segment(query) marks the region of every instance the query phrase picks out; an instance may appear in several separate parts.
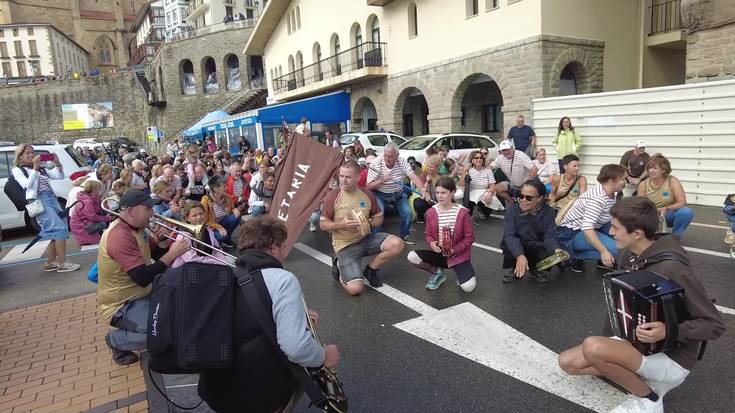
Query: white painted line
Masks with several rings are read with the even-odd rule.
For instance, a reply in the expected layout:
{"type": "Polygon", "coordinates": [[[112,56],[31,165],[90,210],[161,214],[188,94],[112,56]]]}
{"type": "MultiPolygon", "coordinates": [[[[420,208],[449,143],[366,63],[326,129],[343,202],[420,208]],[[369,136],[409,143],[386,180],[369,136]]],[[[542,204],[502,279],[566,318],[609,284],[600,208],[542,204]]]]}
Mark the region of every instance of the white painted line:
{"type": "Polygon", "coordinates": [[[475,242],[475,243],[471,244],[475,247],[483,249],[502,254],[503,252],[501,249],[486,245],[475,242]]]}
{"type": "MultiPolygon", "coordinates": [[[[429,314],[437,311],[436,309],[420,301],[411,296],[400,291],[384,283],[382,287],[374,289],[379,292],[420,314],[429,314]]],[[[294,248],[303,252],[326,265],[331,267],[332,262],[330,257],[315,249],[302,243],[295,243],[294,248]]]]}
{"type": "Polygon", "coordinates": [[[569,376],[558,367],[557,354],[541,344],[470,303],[466,302],[461,304],[394,325],[398,328],[454,353],[521,381],[597,412],[608,412],[624,400],[625,395],[603,381],[593,377],[569,376]]]}
{"type": "Polygon", "coordinates": [[[702,249],[691,247],[684,246],[683,248],[688,251],[702,254],[731,259],[731,257],[729,253],[725,253],[721,252],[713,251],[702,249]]]}
{"type": "Polygon", "coordinates": [[[717,305],[716,304],[716,308],[721,312],[726,314],[735,315],[735,309],[732,309],[730,308],[717,305]]]}
{"type": "Polygon", "coordinates": [[[700,223],[693,222],[689,225],[696,226],[709,228],[722,229],[729,229],[729,227],[720,225],[716,225],[700,223]]]}
{"type": "Polygon", "coordinates": [[[197,383],[192,383],[190,384],[174,385],[164,387],[167,389],[181,388],[190,387],[195,387],[199,384],[197,383]]]}
{"type": "Polygon", "coordinates": [[[85,245],[80,248],[80,251],[87,251],[98,250],[99,248],[99,244],[95,244],[91,245],[85,245]]]}
{"type": "Polygon", "coordinates": [[[42,240],[44,241],[39,241],[30,248],[27,252],[23,253],[23,251],[28,244],[18,245],[14,246],[0,261],[1,264],[8,264],[16,262],[33,260],[41,258],[49,244],[51,240],[42,240]]]}

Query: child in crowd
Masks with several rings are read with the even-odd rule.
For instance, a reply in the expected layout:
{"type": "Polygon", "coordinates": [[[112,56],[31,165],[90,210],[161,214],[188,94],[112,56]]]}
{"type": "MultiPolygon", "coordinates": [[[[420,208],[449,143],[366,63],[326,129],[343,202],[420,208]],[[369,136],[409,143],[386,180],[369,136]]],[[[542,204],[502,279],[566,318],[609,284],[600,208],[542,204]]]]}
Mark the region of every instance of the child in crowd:
{"type": "Polygon", "coordinates": [[[735,244],[735,194],[729,194],[726,198],[724,204],[723,211],[725,215],[731,226],[728,230],[725,237],[724,242],[728,244],[735,244]]]}
{"type": "Polygon", "coordinates": [[[86,180],[82,186],[83,190],[77,196],[78,204],[73,208],[75,212],[72,216],[70,222],[71,231],[79,246],[98,244],[102,233],[110,219],[101,209],[101,204],[100,195],[102,188],[101,182],[94,180],[86,180]]]}
{"type": "MultiPolygon", "coordinates": [[[[201,249],[207,248],[203,245],[195,242],[189,241],[193,248],[192,248],[184,254],[176,259],[172,264],[172,268],[178,267],[187,262],[196,262],[223,265],[221,261],[206,255],[201,254],[193,249],[194,248],[201,249]]],[[[191,202],[186,204],[183,210],[183,219],[190,224],[197,225],[202,225],[207,223],[207,215],[204,208],[200,202],[191,202]]],[[[204,229],[207,233],[208,243],[214,248],[220,248],[214,232],[214,227],[210,225],[206,225],[204,229]]],[[[216,251],[212,250],[211,254],[225,261],[232,261],[228,257],[216,251]]],[[[179,234],[176,240],[186,240],[185,235],[179,234]]]]}
{"type": "Polygon", "coordinates": [[[476,277],[471,261],[471,250],[474,238],[470,215],[468,209],[453,202],[456,185],[455,181],[449,177],[441,177],[435,184],[435,191],[438,202],[425,213],[425,239],[430,250],[411,251],[408,255],[408,260],[418,268],[430,272],[432,275],[425,287],[430,290],[437,290],[446,279],[442,269],[452,268],[457,276],[457,283],[464,292],[472,292],[476,286],[476,277]],[[442,233],[451,235],[451,242],[442,239],[442,233]],[[451,250],[445,250],[447,245],[451,245],[451,250]]]}

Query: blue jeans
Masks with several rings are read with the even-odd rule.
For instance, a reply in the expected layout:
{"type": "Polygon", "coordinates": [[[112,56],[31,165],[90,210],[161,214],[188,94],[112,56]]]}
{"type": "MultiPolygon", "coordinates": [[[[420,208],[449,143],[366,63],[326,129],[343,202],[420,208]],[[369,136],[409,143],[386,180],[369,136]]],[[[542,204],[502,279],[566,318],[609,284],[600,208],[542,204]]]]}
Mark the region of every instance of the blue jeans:
{"type": "Polygon", "coordinates": [[[253,205],[252,210],[250,213],[251,216],[254,217],[265,214],[266,211],[265,206],[254,206],[253,205]]]}
{"type": "Polygon", "coordinates": [[[681,237],[686,229],[692,221],[694,216],[693,212],[689,207],[684,207],[673,211],[669,210],[666,214],[665,218],[668,227],[672,227],[672,235],[675,235],[681,237]]]}
{"type": "MultiPolygon", "coordinates": [[[[395,203],[399,213],[401,222],[400,225],[400,236],[403,238],[409,234],[411,225],[412,215],[407,195],[404,191],[393,193],[385,193],[377,191],[373,191],[381,210],[385,215],[385,203],[395,203]]],[[[382,232],[382,228],[374,228],[373,233],[382,232]]]]}
{"type": "Polygon", "coordinates": [[[730,222],[731,226],[731,231],[735,232],[735,215],[726,215],[727,220],[730,222]]]}
{"type": "Polygon", "coordinates": [[[226,242],[230,242],[234,230],[236,229],[240,222],[239,218],[235,217],[235,215],[231,213],[222,218],[218,222],[218,224],[224,227],[228,234],[224,237],[221,236],[218,231],[214,231],[215,237],[219,242],[225,241],[226,242]]]}
{"type": "MultiPolygon", "coordinates": [[[[590,260],[601,260],[601,254],[585,239],[583,231],[576,231],[563,227],[559,227],[559,241],[561,246],[571,254],[573,259],[590,260]]],[[[611,227],[611,223],[607,223],[602,227],[596,230],[596,235],[600,241],[613,257],[617,257],[618,251],[614,240],[608,235],[611,227]]]]}

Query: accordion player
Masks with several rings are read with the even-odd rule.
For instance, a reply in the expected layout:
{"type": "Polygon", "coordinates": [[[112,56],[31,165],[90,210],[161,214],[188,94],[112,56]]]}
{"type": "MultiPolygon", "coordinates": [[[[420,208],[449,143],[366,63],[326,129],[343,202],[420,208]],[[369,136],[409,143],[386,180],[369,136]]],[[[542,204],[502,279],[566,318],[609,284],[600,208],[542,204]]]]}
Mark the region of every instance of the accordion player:
{"type": "Polygon", "coordinates": [[[680,322],[688,318],[685,305],[683,287],[656,272],[640,271],[623,273],[615,272],[605,275],[603,283],[608,312],[612,330],[615,335],[632,343],[635,348],[643,354],[648,355],[668,350],[674,347],[678,336],[678,326],[680,322]],[[664,340],[654,343],[643,343],[638,340],[636,333],[637,325],[656,321],[663,322],[666,326],[667,335],[664,340]]]}

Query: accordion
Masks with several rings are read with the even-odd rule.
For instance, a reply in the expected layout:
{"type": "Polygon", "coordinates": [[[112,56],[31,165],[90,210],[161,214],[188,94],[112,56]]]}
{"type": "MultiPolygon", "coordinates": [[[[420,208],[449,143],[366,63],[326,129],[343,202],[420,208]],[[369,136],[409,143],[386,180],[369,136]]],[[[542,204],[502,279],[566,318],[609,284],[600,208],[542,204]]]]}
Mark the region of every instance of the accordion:
{"type": "Polygon", "coordinates": [[[453,236],[452,229],[448,226],[443,226],[440,231],[440,240],[439,244],[442,251],[442,255],[446,257],[451,256],[453,247],[453,236]]]}
{"type": "Polygon", "coordinates": [[[604,275],[603,283],[608,312],[613,333],[617,336],[631,342],[638,351],[646,355],[668,350],[675,345],[678,334],[678,325],[680,321],[688,318],[684,300],[684,289],[673,281],[659,274],[649,271],[638,271],[626,273],[615,272],[604,275]],[[666,326],[666,337],[662,341],[654,343],[643,343],[638,340],[636,333],[637,325],[655,321],[663,322],[666,326]]]}

